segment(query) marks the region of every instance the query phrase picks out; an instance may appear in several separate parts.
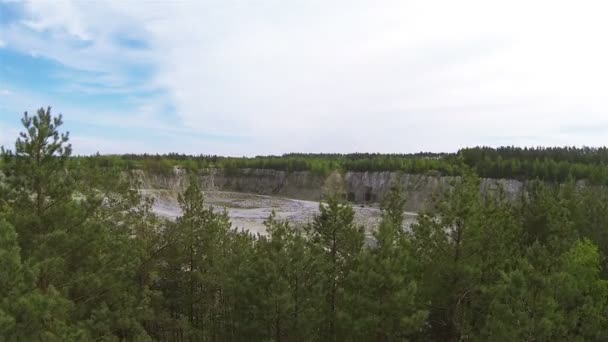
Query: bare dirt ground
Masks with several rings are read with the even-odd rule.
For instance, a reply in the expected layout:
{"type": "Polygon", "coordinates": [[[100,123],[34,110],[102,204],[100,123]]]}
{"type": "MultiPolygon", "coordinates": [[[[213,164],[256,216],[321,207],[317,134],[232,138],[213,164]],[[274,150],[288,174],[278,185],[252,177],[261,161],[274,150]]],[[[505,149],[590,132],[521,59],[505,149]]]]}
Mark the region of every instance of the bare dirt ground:
{"type": "MultiPolygon", "coordinates": [[[[236,192],[205,191],[205,202],[217,210],[227,210],[234,227],[257,233],[265,233],[264,222],[274,209],[277,219],[288,221],[297,226],[309,223],[318,212],[319,202],[299,200],[293,199],[236,192]]],[[[181,213],[177,200],[177,192],[169,190],[157,190],[148,189],[140,191],[145,195],[154,198],[153,210],[157,215],[174,220],[181,213]]],[[[365,226],[368,232],[376,227],[380,219],[381,211],[377,206],[365,206],[353,205],[355,212],[355,219],[357,223],[365,226]]],[[[410,225],[414,221],[416,214],[407,212],[405,225],[410,225]]]]}

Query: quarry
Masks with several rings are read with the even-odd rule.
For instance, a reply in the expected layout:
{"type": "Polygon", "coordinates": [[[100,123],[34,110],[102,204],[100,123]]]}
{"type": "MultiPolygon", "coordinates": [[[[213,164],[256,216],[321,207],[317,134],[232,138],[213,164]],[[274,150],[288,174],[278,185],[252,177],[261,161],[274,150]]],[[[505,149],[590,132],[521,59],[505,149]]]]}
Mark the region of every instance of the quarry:
{"type": "MultiPolygon", "coordinates": [[[[333,172],[328,175],[315,174],[308,171],[288,172],[264,169],[242,169],[238,170],[210,169],[194,174],[175,167],[172,173],[163,175],[146,173],[140,170],[133,171],[131,175],[138,184],[142,194],[154,200],[153,211],[161,217],[174,219],[181,214],[178,202],[178,196],[187,186],[191,180],[197,181],[204,192],[206,203],[216,210],[227,210],[234,228],[247,230],[253,233],[265,233],[264,222],[274,210],[279,220],[286,220],[295,225],[303,226],[311,222],[325,193],[337,189],[343,192],[354,207],[356,223],[372,229],[377,226],[381,216],[380,203],[393,186],[401,186],[405,191],[407,200],[405,226],[414,222],[417,213],[429,207],[434,193],[447,188],[458,177],[444,177],[437,175],[416,175],[397,172],[333,172]]],[[[523,184],[515,180],[483,179],[480,191],[489,191],[501,186],[509,196],[514,196],[521,191],[523,184]]]]}

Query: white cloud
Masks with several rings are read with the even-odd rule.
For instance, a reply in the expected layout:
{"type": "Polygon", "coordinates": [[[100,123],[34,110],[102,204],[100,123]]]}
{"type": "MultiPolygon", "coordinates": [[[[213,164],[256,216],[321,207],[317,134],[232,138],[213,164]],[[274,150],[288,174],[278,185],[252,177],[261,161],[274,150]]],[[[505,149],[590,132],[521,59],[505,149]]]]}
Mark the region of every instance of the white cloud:
{"type": "Polygon", "coordinates": [[[88,40],[91,38],[85,27],[84,19],[80,11],[78,11],[73,2],[66,0],[57,0],[52,2],[48,1],[28,1],[25,4],[29,12],[35,14],[34,18],[22,21],[26,26],[36,31],[55,30],[61,29],[67,34],[82,40],[88,40]]]}
{"type": "Polygon", "coordinates": [[[73,88],[81,90],[88,86],[87,91],[97,91],[99,87],[92,84],[103,84],[103,90],[112,89],[117,92],[122,92],[153,89],[157,86],[153,84],[133,84],[132,77],[128,74],[135,68],[152,68],[154,54],[147,51],[135,49],[126,49],[117,42],[122,35],[143,35],[138,23],[134,23],[127,16],[111,9],[103,2],[83,2],[63,0],[60,1],[29,1],[24,3],[24,8],[28,16],[19,23],[6,26],[2,28],[4,40],[12,49],[27,53],[35,57],[39,56],[52,59],[66,66],[83,72],[78,75],[72,75],[73,88]]]}
{"type": "MultiPolygon", "coordinates": [[[[36,50],[72,66],[89,70],[112,70],[108,83],[126,87],[121,75],[130,66],[146,63],[157,67],[156,79],[146,86],[167,89],[179,120],[172,128],[162,123],[152,124],[189,149],[188,140],[179,133],[203,131],[222,135],[245,135],[252,140],[247,146],[195,141],[231,154],[279,153],[293,151],[383,151],[394,152],[426,150],[453,151],[462,146],[484,144],[605,144],[600,134],[592,135],[566,129],[578,123],[606,123],[608,104],[603,88],[608,76],[608,47],[602,43],[608,24],[603,17],[608,5],[600,1],[577,3],[554,1],[513,1],[501,4],[485,1],[336,1],[231,3],[222,1],[158,2],[113,1],[101,3],[65,1],[57,6],[39,2],[27,3],[34,19],[26,24],[33,29],[54,32],[54,49],[43,49],[47,44],[14,28],[7,33],[8,44],[36,50]],[[112,35],[134,29],[150,42],[144,51],[125,50],[113,42],[112,35]],[[65,35],[92,42],[88,48],[75,49],[63,41],[65,35]]],[[[135,124],[155,115],[154,98],[151,104],[125,121],[135,124]]]]}
{"type": "Polygon", "coordinates": [[[196,9],[192,2],[175,9],[180,20],[152,27],[163,50],[160,80],[172,90],[182,118],[192,125],[223,131],[237,130],[248,131],[259,137],[260,148],[265,151],[314,150],[453,150],[462,145],[487,143],[493,132],[520,135],[522,130],[538,137],[538,142],[584,143],[585,137],[557,137],[553,131],[570,121],[600,119],[608,107],[602,85],[608,77],[605,61],[608,55],[601,36],[608,28],[600,14],[605,6],[597,1],[595,7],[581,5],[574,9],[570,4],[514,2],[501,8],[487,2],[399,2],[361,2],[332,2],[336,6],[327,6],[327,2],[302,5],[275,3],[267,6],[233,7],[214,12],[204,5],[196,9]]]}

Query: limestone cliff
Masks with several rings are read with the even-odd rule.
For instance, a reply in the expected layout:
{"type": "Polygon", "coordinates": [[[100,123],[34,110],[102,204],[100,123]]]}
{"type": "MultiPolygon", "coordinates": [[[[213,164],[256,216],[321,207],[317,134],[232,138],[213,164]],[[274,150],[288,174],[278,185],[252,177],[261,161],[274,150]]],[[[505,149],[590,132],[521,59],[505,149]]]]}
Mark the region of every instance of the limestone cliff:
{"type": "MultiPolygon", "coordinates": [[[[425,207],[432,194],[446,188],[456,178],[433,175],[423,175],[407,174],[399,172],[347,172],[343,174],[334,174],[327,176],[318,175],[307,171],[293,172],[288,172],[263,169],[244,169],[238,170],[208,169],[195,176],[204,191],[232,191],[266,195],[271,195],[306,200],[317,200],[321,199],[329,181],[335,183],[337,177],[348,199],[356,203],[380,203],[393,185],[400,184],[405,188],[408,200],[407,210],[418,211],[425,207]]],[[[181,191],[187,186],[190,176],[186,171],[176,168],[172,175],[163,175],[147,174],[141,171],[133,171],[132,175],[134,179],[140,182],[140,186],[145,189],[161,189],[181,191]]],[[[484,192],[496,189],[500,184],[511,197],[521,192],[523,186],[522,182],[515,180],[505,180],[483,179],[480,190],[484,192]]]]}

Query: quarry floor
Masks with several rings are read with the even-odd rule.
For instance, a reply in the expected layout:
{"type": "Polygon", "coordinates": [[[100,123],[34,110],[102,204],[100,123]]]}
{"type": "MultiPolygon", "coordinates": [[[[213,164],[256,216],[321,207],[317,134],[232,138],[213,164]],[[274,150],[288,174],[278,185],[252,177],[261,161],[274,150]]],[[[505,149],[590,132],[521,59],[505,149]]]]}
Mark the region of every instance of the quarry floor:
{"type": "MultiPolygon", "coordinates": [[[[318,211],[319,203],[317,202],[236,192],[210,191],[204,191],[205,202],[217,210],[226,209],[234,227],[257,233],[265,233],[265,228],[263,223],[269,216],[274,209],[278,220],[286,220],[297,226],[309,223],[318,211]]],[[[177,199],[178,195],[176,191],[170,190],[145,189],[140,191],[145,195],[154,199],[153,210],[157,215],[170,219],[176,219],[181,213],[177,199]]],[[[365,226],[368,232],[374,229],[380,221],[381,211],[377,205],[353,205],[356,223],[365,226]]],[[[405,226],[411,224],[416,217],[416,213],[406,212],[405,226]]]]}

